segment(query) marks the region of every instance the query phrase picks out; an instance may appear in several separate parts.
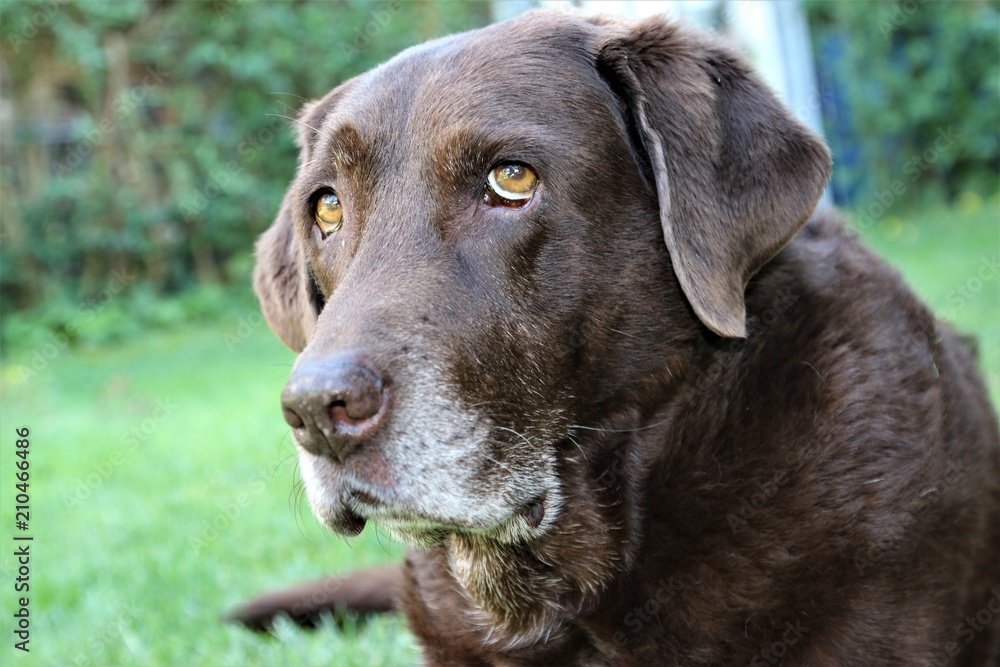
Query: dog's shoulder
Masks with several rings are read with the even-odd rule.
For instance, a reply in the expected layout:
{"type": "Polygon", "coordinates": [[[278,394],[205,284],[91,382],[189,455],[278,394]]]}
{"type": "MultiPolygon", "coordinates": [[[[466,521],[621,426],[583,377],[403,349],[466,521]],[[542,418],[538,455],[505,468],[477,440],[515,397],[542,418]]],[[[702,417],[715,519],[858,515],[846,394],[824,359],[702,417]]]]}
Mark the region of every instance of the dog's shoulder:
{"type": "Polygon", "coordinates": [[[727,418],[721,433],[740,433],[751,440],[773,440],[783,434],[786,446],[770,446],[773,453],[808,442],[821,442],[825,453],[846,466],[856,466],[855,452],[863,450],[865,463],[849,473],[878,478],[882,469],[897,464],[913,465],[913,451],[943,440],[947,394],[964,381],[964,367],[970,363],[964,348],[905,284],[897,271],[867,248],[835,212],[819,212],[781,253],[751,280],[747,290],[748,339],[717,344],[715,354],[727,367],[713,388],[716,404],[724,391],[727,418]]]}
{"type": "Polygon", "coordinates": [[[807,301],[804,305],[814,306],[809,314],[821,319],[828,329],[842,335],[883,337],[891,334],[900,335],[915,328],[927,330],[934,327],[934,317],[905,283],[899,272],[867,247],[856,232],[850,229],[842,216],[833,210],[822,210],[817,212],[795,238],[748,286],[748,308],[767,306],[768,299],[773,300],[776,290],[785,290],[779,296],[798,297],[807,301]],[[755,283],[762,285],[763,289],[754,291],[755,283]]]}
{"type": "Polygon", "coordinates": [[[812,365],[819,375],[850,373],[854,384],[870,379],[882,383],[893,381],[894,388],[913,386],[918,375],[927,380],[934,379],[936,350],[943,339],[942,327],[931,312],[909,288],[897,270],[870,250],[834,210],[817,212],[797,237],[751,281],[747,291],[748,328],[760,349],[778,346],[787,354],[800,355],[799,363],[812,365]]]}
{"type": "Polygon", "coordinates": [[[828,211],[816,213],[799,235],[752,281],[747,292],[749,334],[738,375],[745,380],[731,385],[741,404],[763,412],[769,404],[778,410],[762,420],[765,434],[786,433],[793,442],[818,442],[829,457],[828,472],[836,471],[861,483],[873,480],[899,481],[898,494],[918,493],[920,484],[934,485],[951,464],[973,469],[992,463],[982,458],[989,452],[978,444],[996,439],[996,418],[978,374],[974,347],[949,324],[938,319],[906,284],[897,270],[870,250],[837,212],[828,211]]]}
{"type": "MultiPolygon", "coordinates": [[[[849,604],[873,620],[871,640],[878,639],[879,598],[889,599],[895,589],[926,590],[940,574],[920,555],[947,539],[961,553],[986,554],[987,538],[972,529],[956,536],[954,516],[975,506],[982,522],[997,500],[996,424],[966,346],[917,299],[893,268],[870,251],[835,213],[818,213],[799,235],[751,280],[746,292],[748,320],[746,340],[729,340],[707,336],[678,397],[662,466],[652,474],[650,506],[684,508],[665,517],[655,534],[669,535],[650,562],[668,562],[677,580],[696,594],[682,597],[697,624],[678,619],[690,636],[716,636],[744,624],[746,618],[726,611],[752,599],[756,616],[793,620],[797,609],[842,609],[849,604]],[[799,569],[835,573],[844,588],[827,584],[774,588],[775,574],[799,569]],[[863,579],[865,592],[853,601],[846,585],[863,579]],[[985,503],[970,496],[985,491],[994,498],[985,503]]],[[[644,580],[657,581],[656,570],[649,569],[644,580]]],[[[930,599],[928,607],[954,603],[930,599]]]]}

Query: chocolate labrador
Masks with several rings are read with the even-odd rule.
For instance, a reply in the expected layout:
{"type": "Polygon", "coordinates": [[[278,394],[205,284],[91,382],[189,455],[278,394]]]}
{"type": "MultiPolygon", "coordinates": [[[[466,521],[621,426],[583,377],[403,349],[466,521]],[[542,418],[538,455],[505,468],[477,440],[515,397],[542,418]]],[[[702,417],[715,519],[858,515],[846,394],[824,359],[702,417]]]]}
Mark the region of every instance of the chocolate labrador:
{"type": "Polygon", "coordinates": [[[636,22],[536,10],[504,23],[417,46],[306,106],[299,119],[300,166],[273,225],[261,238],[254,284],[270,326],[299,356],[281,398],[313,512],[331,531],[353,537],[370,521],[411,546],[405,566],[376,570],[257,600],[234,616],[259,627],[280,611],[305,620],[320,609],[403,610],[430,665],[988,665],[1000,656],[1000,435],[970,344],[932,316],[892,270],[865,249],[833,214],[813,212],[828,177],[831,159],[821,139],[793,118],[738,55],[712,38],[659,17],[636,22]]]}

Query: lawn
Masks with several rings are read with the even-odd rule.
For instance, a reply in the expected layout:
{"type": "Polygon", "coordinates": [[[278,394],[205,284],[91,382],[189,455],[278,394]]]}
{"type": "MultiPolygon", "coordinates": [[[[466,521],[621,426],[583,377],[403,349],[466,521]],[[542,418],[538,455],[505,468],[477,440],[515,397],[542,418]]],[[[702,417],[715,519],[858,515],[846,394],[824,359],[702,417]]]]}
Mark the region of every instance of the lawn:
{"type": "Polygon", "coordinates": [[[418,663],[418,653],[400,618],[391,617],[367,624],[362,634],[355,628],[307,633],[284,627],[276,640],[219,623],[224,610],[252,594],[365,564],[397,559],[403,548],[368,529],[362,537],[349,543],[319,530],[297,488],[294,449],[276,402],[293,356],[261,325],[232,350],[224,334],[238,330],[236,321],[213,326],[156,333],[115,347],[60,355],[37,375],[14,385],[20,374],[15,364],[5,364],[3,395],[3,560],[3,665],[170,665],[221,667],[255,665],[397,665],[418,663]],[[14,428],[27,425],[31,431],[31,631],[30,655],[13,650],[10,631],[14,602],[11,590],[14,475],[14,428]]]}
{"type": "Polygon", "coordinates": [[[961,331],[975,335],[978,339],[981,362],[995,405],[1000,405],[1000,194],[985,201],[972,192],[963,194],[953,209],[935,208],[890,215],[862,231],[867,243],[902,272],[907,281],[939,317],[953,323],[961,331]]]}
{"type": "MultiPolygon", "coordinates": [[[[3,665],[173,665],[218,667],[256,665],[405,665],[419,662],[414,642],[399,617],[389,616],[364,625],[305,632],[283,625],[275,637],[260,637],[220,623],[219,615],[232,605],[257,592],[360,566],[398,559],[403,549],[369,527],[360,539],[347,542],[318,529],[297,486],[294,449],[276,402],[293,357],[262,325],[240,328],[240,319],[153,332],[112,346],[59,352],[37,373],[25,378],[22,371],[39,348],[6,353],[0,371],[2,410],[2,511],[0,517],[3,629],[3,665]],[[31,534],[30,654],[12,649],[14,518],[14,429],[30,427],[31,517],[27,534],[31,534]]],[[[995,403],[1000,403],[1000,287],[996,263],[1000,245],[1000,201],[966,198],[952,211],[934,209],[885,219],[864,231],[871,244],[892,261],[935,309],[978,336],[995,403]]]]}

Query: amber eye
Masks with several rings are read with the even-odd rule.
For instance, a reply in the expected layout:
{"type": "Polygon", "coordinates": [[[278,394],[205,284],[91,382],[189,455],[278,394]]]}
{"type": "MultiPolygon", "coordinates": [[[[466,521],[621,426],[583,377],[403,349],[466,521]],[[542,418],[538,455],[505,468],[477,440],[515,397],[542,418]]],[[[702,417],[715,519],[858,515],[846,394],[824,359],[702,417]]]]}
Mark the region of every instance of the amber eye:
{"type": "Polygon", "coordinates": [[[333,191],[327,191],[317,199],[315,207],[315,221],[324,238],[340,229],[343,219],[343,212],[341,203],[338,196],[333,191]]]}
{"type": "Polygon", "coordinates": [[[487,203],[498,206],[521,207],[528,203],[536,190],[538,179],[537,175],[529,166],[519,163],[506,163],[498,166],[490,172],[487,179],[486,194],[487,203]]]}

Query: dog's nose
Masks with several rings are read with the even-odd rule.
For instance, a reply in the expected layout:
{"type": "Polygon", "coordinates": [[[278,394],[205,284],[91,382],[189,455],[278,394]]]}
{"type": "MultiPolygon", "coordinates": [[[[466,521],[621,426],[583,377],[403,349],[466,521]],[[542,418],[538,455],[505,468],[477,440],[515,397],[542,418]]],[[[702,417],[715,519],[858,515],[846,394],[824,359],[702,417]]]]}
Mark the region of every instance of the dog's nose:
{"type": "Polygon", "coordinates": [[[283,411],[286,422],[294,429],[297,441],[307,451],[343,462],[378,426],[387,413],[387,393],[383,376],[370,365],[351,355],[343,355],[320,361],[305,362],[296,368],[281,394],[283,411]]]}

